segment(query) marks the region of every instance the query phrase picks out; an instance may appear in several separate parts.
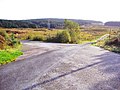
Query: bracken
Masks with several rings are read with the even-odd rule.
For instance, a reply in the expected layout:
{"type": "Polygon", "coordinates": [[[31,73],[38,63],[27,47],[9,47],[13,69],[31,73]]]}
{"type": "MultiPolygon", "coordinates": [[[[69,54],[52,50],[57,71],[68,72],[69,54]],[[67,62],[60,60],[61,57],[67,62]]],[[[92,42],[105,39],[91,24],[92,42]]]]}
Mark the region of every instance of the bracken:
{"type": "Polygon", "coordinates": [[[0,49],[4,49],[5,42],[5,38],[4,37],[0,35],[0,49]]]}

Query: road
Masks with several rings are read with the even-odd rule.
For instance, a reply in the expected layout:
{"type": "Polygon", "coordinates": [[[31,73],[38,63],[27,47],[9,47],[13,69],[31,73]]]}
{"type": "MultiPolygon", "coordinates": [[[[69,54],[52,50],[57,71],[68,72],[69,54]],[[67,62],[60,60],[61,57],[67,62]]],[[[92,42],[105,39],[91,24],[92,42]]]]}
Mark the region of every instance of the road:
{"type": "Polygon", "coordinates": [[[23,49],[24,55],[19,57],[16,62],[13,62],[9,64],[0,67],[0,90],[120,90],[120,55],[108,51],[100,48],[99,47],[91,46],[90,43],[83,45],[71,44],[47,43],[31,41],[23,41],[23,49]]]}

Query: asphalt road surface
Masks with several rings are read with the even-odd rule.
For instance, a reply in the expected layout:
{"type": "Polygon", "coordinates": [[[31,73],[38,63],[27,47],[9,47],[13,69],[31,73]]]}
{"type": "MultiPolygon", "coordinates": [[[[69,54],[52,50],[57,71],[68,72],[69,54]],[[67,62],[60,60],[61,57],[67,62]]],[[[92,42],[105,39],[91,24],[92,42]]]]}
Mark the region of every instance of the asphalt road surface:
{"type": "Polygon", "coordinates": [[[19,57],[16,62],[13,62],[9,64],[0,67],[0,90],[120,90],[120,55],[102,49],[98,47],[91,46],[90,43],[88,43],[84,45],[71,44],[47,43],[28,41],[23,41],[23,49],[24,55],[19,57]]]}

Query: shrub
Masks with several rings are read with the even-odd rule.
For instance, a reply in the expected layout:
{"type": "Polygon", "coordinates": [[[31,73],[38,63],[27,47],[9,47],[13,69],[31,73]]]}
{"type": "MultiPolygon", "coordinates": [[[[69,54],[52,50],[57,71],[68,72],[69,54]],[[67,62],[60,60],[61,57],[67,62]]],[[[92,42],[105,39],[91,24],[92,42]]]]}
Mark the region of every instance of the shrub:
{"type": "Polygon", "coordinates": [[[107,40],[105,44],[108,45],[120,46],[120,42],[118,37],[114,37],[112,38],[107,40]]]}
{"type": "Polygon", "coordinates": [[[31,34],[32,35],[28,35],[27,39],[29,40],[33,40],[33,35],[31,34]]]}
{"type": "Polygon", "coordinates": [[[71,38],[69,32],[67,31],[63,31],[58,33],[53,37],[54,36],[50,37],[52,36],[48,36],[46,41],[60,43],[67,43],[71,42],[71,38]]]}
{"type": "Polygon", "coordinates": [[[10,46],[14,46],[12,47],[19,45],[20,43],[21,42],[17,39],[16,39],[14,34],[12,33],[9,38],[8,45],[10,46]]]}
{"type": "Polygon", "coordinates": [[[32,33],[34,34],[29,34],[27,38],[28,40],[39,41],[44,41],[45,40],[45,36],[38,34],[36,34],[32,33]]]}
{"type": "Polygon", "coordinates": [[[44,37],[42,36],[37,36],[39,35],[35,36],[34,36],[32,40],[35,41],[44,41],[44,37]]]}
{"type": "Polygon", "coordinates": [[[69,32],[67,31],[63,31],[63,32],[59,34],[59,38],[57,39],[60,39],[60,42],[65,43],[71,42],[71,38],[69,32]]]}

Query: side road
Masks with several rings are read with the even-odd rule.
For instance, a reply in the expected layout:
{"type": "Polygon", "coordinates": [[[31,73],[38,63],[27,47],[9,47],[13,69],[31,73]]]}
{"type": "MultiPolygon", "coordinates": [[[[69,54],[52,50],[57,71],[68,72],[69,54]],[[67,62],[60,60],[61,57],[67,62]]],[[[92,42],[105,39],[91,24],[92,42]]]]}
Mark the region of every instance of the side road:
{"type": "Polygon", "coordinates": [[[90,43],[83,45],[65,45],[50,43],[43,43],[35,42],[31,41],[33,42],[23,42],[24,44],[29,46],[29,49],[24,50],[24,52],[31,51],[32,53],[32,50],[36,51],[35,55],[32,55],[26,58],[22,57],[25,60],[19,60],[17,61],[4,66],[0,67],[0,90],[120,90],[120,75],[120,55],[102,49],[98,47],[90,46],[90,43]],[[41,50],[41,46],[45,48],[46,46],[48,51],[40,53],[36,53],[41,50]]]}

